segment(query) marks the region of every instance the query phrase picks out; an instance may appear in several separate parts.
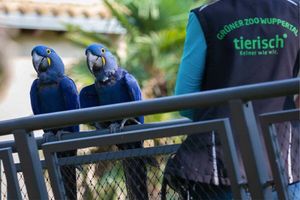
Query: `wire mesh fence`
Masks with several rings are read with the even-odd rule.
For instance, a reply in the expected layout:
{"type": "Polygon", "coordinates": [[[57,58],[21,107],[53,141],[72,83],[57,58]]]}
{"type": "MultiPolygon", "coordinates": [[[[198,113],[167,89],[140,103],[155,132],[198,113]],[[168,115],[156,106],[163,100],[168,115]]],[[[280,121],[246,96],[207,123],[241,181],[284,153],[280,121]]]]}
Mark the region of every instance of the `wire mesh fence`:
{"type": "MultiPolygon", "coordinates": [[[[21,194],[22,198],[27,200],[28,199],[29,199],[27,192],[25,183],[23,174],[24,173],[20,172],[18,174],[18,179],[21,192],[21,194]]],[[[9,197],[8,199],[10,199],[9,197]]]]}
{"type": "MultiPolygon", "coordinates": [[[[163,174],[163,163],[166,163],[167,156],[160,156],[161,165],[157,167],[146,165],[147,171],[146,186],[146,190],[140,185],[143,181],[138,173],[134,173],[129,175],[129,177],[126,177],[126,171],[123,169],[129,169],[123,166],[126,165],[126,161],[122,160],[104,161],[100,161],[94,164],[88,164],[82,165],[77,167],[77,199],[128,199],[133,196],[131,199],[137,199],[137,197],[146,196],[150,199],[160,199],[160,193],[163,174]],[[132,182],[138,182],[134,185],[131,185],[130,178],[132,182]],[[133,178],[137,178],[139,180],[132,181],[133,178]]],[[[73,195],[74,200],[76,195],[73,195]]],[[[133,168],[135,166],[130,166],[133,168]]]]}
{"type": "MultiPolygon", "coordinates": [[[[218,132],[211,132],[199,135],[185,136],[185,135],[167,138],[161,138],[152,140],[148,140],[144,142],[145,149],[130,149],[124,150],[114,146],[107,146],[79,149],[76,157],[71,153],[68,158],[63,156],[64,161],[60,163],[65,188],[68,199],[109,199],[113,200],[138,199],[147,199],[151,200],[166,199],[209,199],[215,197],[225,197],[232,198],[226,169],[222,161],[223,155],[218,137],[218,132]],[[76,164],[72,164],[75,157],[78,160],[76,164]]],[[[280,147],[281,157],[284,164],[289,184],[300,180],[300,159],[299,155],[300,141],[300,121],[293,121],[275,124],[278,142],[280,147]]],[[[9,199],[9,194],[7,194],[7,181],[2,166],[1,169],[1,199],[9,199]]],[[[29,199],[27,193],[22,172],[18,172],[18,178],[21,191],[22,199],[29,199]]],[[[48,172],[44,169],[44,175],[49,199],[55,199],[51,186],[48,172]]],[[[297,191],[293,187],[290,191],[290,199],[296,199],[297,191]]]]}
{"type": "Polygon", "coordinates": [[[55,200],[51,185],[49,175],[47,170],[42,171],[44,172],[44,177],[45,181],[48,194],[48,196],[49,200],[55,200]]]}
{"type": "Polygon", "coordinates": [[[1,168],[0,175],[0,179],[1,183],[0,187],[1,195],[1,199],[7,199],[7,182],[5,174],[3,170],[3,165],[1,161],[0,166],[0,170],[1,168]]]}
{"type": "MultiPolygon", "coordinates": [[[[76,166],[76,193],[69,193],[69,199],[114,199],[118,200],[133,199],[161,199],[161,191],[164,174],[164,170],[169,157],[175,152],[178,147],[176,144],[182,139],[176,138],[162,139],[158,141],[151,141],[152,144],[157,143],[158,146],[162,143],[167,144],[173,148],[166,149],[153,149],[153,147],[146,148],[142,150],[151,151],[153,155],[147,156],[140,156],[139,153],[141,149],[119,151],[117,147],[106,147],[92,148],[78,151],[78,156],[83,156],[82,163],[76,166]],[[88,155],[95,155],[89,159],[88,155]],[[113,151],[107,151],[108,150],[115,150],[113,151]]],[[[170,188],[167,189],[167,199],[180,199],[178,194],[170,188]]],[[[69,175],[72,174],[72,169],[68,168],[72,165],[64,165],[60,173],[69,175]]],[[[73,161],[66,159],[65,161],[68,163],[73,161]]],[[[69,185],[69,187],[74,187],[75,185],[69,185]]],[[[68,195],[68,188],[66,188],[67,192],[68,195]]]]}
{"type": "MultiPolygon", "coordinates": [[[[68,199],[80,199],[84,200],[89,199],[116,199],[120,200],[131,199],[139,199],[144,196],[145,198],[152,199],[161,199],[161,191],[164,168],[171,154],[169,149],[166,154],[162,151],[153,151],[154,156],[149,157],[133,155],[135,157],[130,159],[131,155],[122,156],[122,151],[118,152],[118,148],[115,146],[110,146],[108,147],[97,147],[78,150],[77,156],[89,156],[94,155],[99,156],[100,160],[96,162],[94,157],[89,162],[89,159],[83,159],[83,164],[75,165],[65,165],[61,167],[61,173],[65,175],[67,179],[73,176],[75,171],[76,180],[70,184],[64,184],[68,199]],[[144,166],[145,168],[145,173],[146,177],[141,177],[137,172],[144,166]],[[145,182],[145,186],[144,191],[140,191],[142,187],[137,185],[142,183],[145,182]]],[[[167,145],[178,144],[182,139],[178,137],[172,138],[165,138],[155,141],[150,141],[145,142],[145,146],[154,145],[155,142],[158,145],[167,145]]],[[[1,199],[10,199],[8,193],[5,172],[2,166],[1,171],[1,199]]],[[[18,172],[18,179],[20,187],[22,199],[26,200],[29,199],[26,189],[24,179],[22,172],[18,172]]],[[[47,170],[44,170],[44,176],[49,200],[55,199],[52,190],[49,175],[47,170]]],[[[179,199],[178,195],[173,189],[168,189],[168,199],[179,199]]],[[[72,162],[72,157],[66,158],[66,162],[72,162]]],[[[177,149],[176,145],[175,147],[171,149],[177,149]]]]}
{"type": "MultiPolygon", "coordinates": [[[[13,199],[9,196],[8,189],[8,185],[7,180],[5,174],[5,170],[4,172],[3,167],[1,167],[1,175],[0,179],[1,183],[1,191],[0,198],[4,200],[9,199],[13,199]]],[[[20,186],[20,190],[22,199],[27,200],[29,199],[28,196],[24,180],[23,174],[22,172],[18,172],[17,174],[19,186],[20,186]]]]}
{"type": "Polygon", "coordinates": [[[274,123],[275,128],[274,132],[276,133],[277,139],[279,145],[280,157],[282,161],[285,172],[285,178],[288,180],[284,180],[289,184],[290,184],[289,188],[288,193],[290,199],[296,199],[300,198],[299,194],[299,190],[292,186],[296,183],[299,183],[300,179],[300,120],[296,121],[292,121],[280,123],[274,123]]]}

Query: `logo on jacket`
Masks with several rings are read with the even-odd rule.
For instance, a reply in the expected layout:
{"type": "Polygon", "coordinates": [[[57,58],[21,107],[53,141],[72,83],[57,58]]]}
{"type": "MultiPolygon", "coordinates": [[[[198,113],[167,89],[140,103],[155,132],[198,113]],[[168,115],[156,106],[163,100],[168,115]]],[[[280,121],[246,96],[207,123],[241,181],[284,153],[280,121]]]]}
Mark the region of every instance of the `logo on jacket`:
{"type": "Polygon", "coordinates": [[[259,36],[253,39],[248,39],[241,36],[239,38],[235,38],[233,39],[233,43],[234,49],[238,51],[241,56],[249,56],[270,55],[276,55],[278,54],[278,50],[284,48],[285,46],[285,40],[286,40],[288,36],[285,32],[283,35],[278,35],[277,33],[274,37],[270,38],[266,38],[259,36]]]}
{"type": "Polygon", "coordinates": [[[288,31],[295,36],[298,37],[299,30],[299,26],[295,26],[295,25],[287,21],[277,18],[262,18],[257,17],[253,18],[250,18],[240,19],[233,22],[225,25],[218,31],[217,36],[216,34],[217,39],[222,40],[229,34],[233,31],[243,28],[254,26],[276,26],[281,29],[283,28],[284,29],[288,31]]]}

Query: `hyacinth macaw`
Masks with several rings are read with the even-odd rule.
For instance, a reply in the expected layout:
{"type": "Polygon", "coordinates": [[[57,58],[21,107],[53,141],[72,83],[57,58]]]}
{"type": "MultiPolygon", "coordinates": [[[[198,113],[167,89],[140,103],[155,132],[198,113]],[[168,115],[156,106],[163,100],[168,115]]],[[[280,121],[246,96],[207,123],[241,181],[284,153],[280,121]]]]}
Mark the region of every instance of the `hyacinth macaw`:
{"type": "MultiPolygon", "coordinates": [[[[95,77],[95,83],[82,89],[80,93],[80,103],[82,108],[127,102],[134,101],[140,101],[142,97],[140,88],[136,79],[124,69],[118,66],[116,59],[113,55],[107,48],[100,44],[92,44],[86,48],[87,65],[90,71],[95,77]]],[[[143,200],[148,199],[147,184],[146,185],[147,172],[145,162],[140,158],[126,159],[122,162],[124,170],[128,195],[130,199],[138,200],[143,199],[143,200]]],[[[95,125],[98,128],[110,128],[112,133],[115,131],[116,125],[120,127],[131,124],[144,123],[144,116],[140,116],[130,120],[126,119],[120,121],[104,122],[95,125]]],[[[140,141],[131,143],[116,145],[121,149],[143,148],[143,143],[140,141]]]]}
{"type": "MultiPolygon", "coordinates": [[[[33,84],[32,84],[30,93],[32,110],[35,115],[46,113],[76,109],[79,109],[79,97],[75,83],[68,77],[64,75],[64,65],[58,54],[51,48],[41,45],[33,48],[31,55],[32,55],[33,66],[37,73],[38,78],[34,80],[33,84]]],[[[67,199],[76,199],[76,172],[74,166],[66,166],[61,168],[62,175],[66,192],[67,199]]],[[[79,132],[79,125],[45,130],[44,136],[50,133],[54,135],[60,134],[62,131],[75,132],[79,132]]],[[[67,152],[58,153],[58,157],[75,156],[77,151],[69,151],[67,152]]]]}

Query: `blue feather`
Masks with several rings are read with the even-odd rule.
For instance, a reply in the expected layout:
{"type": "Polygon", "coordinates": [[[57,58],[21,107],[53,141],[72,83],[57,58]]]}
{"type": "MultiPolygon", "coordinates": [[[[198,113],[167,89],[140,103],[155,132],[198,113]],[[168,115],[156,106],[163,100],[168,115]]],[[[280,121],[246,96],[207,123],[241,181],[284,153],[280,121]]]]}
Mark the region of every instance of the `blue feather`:
{"type": "Polygon", "coordinates": [[[38,100],[38,96],[37,92],[38,94],[37,87],[38,79],[34,80],[34,81],[31,87],[30,94],[31,105],[33,112],[36,116],[36,114],[41,114],[40,110],[39,109],[38,100]]]}
{"type": "MultiPolygon", "coordinates": [[[[137,81],[131,74],[127,73],[126,72],[124,78],[127,85],[127,88],[131,98],[131,101],[138,101],[142,100],[142,97],[141,90],[137,81]]],[[[143,124],[144,122],[144,116],[139,116],[138,119],[139,122],[143,124]]]]}
{"type": "MultiPolygon", "coordinates": [[[[86,50],[87,62],[88,67],[91,72],[95,77],[95,84],[88,86],[81,91],[80,98],[80,102],[82,107],[89,107],[97,105],[98,106],[133,101],[137,101],[142,100],[141,90],[136,79],[124,69],[118,66],[116,59],[106,47],[100,44],[93,44],[88,46],[86,50]]],[[[141,116],[136,118],[140,123],[144,123],[144,118],[145,117],[141,116]]]]}
{"type": "MultiPolygon", "coordinates": [[[[32,58],[34,67],[39,77],[33,82],[30,93],[32,109],[34,114],[39,114],[78,109],[79,107],[79,100],[76,86],[72,80],[64,75],[64,65],[61,59],[52,48],[40,45],[32,49],[32,58]]],[[[66,192],[66,199],[76,199],[76,171],[75,166],[63,166],[61,169],[62,178],[66,192]]],[[[48,134],[44,134],[45,138],[46,138],[49,133],[57,134],[58,131],[79,132],[79,125],[60,128],[53,128],[49,130],[44,130],[44,132],[49,132],[48,134]]],[[[76,155],[76,149],[71,151],[63,152],[58,152],[58,157],[68,157],[76,155]]]]}
{"type": "MultiPolygon", "coordinates": [[[[61,59],[54,50],[48,47],[39,45],[35,47],[32,51],[33,58],[33,62],[34,66],[37,71],[38,75],[38,79],[33,82],[30,93],[32,110],[34,114],[41,114],[62,111],[77,109],[80,107],[78,94],[76,86],[74,82],[69,78],[64,75],[64,65],[61,59]],[[44,67],[44,70],[40,69],[44,67]]],[[[55,132],[59,130],[74,132],[79,132],[79,125],[75,126],[67,127],[60,129],[51,129],[55,132]]]]}
{"type": "MultiPolygon", "coordinates": [[[[97,44],[91,44],[86,50],[88,68],[95,77],[95,83],[82,89],[80,93],[80,102],[82,107],[91,107],[96,105],[99,106],[113,104],[136,101],[140,101],[142,98],[141,91],[137,81],[134,77],[125,70],[119,67],[115,58],[103,45],[97,44]]],[[[129,199],[148,199],[147,184],[146,185],[147,171],[143,158],[132,158],[130,159],[125,159],[123,163],[125,178],[126,176],[126,185],[129,199]]],[[[139,141],[135,142],[117,145],[119,149],[143,148],[143,142],[139,141]]],[[[121,121],[114,121],[110,122],[106,122],[96,123],[96,128],[107,128],[114,123],[118,123],[121,121]]],[[[144,123],[144,116],[136,117],[136,118],[140,123],[144,123]]]]}
{"type": "Polygon", "coordinates": [[[65,76],[60,82],[59,86],[63,95],[63,99],[65,104],[65,109],[68,110],[79,109],[79,107],[80,107],[78,94],[76,86],[73,80],[65,76]]]}
{"type": "Polygon", "coordinates": [[[80,92],[79,98],[80,96],[80,102],[81,108],[85,108],[99,106],[98,96],[96,90],[94,83],[93,85],[88,86],[83,88],[80,92]]]}

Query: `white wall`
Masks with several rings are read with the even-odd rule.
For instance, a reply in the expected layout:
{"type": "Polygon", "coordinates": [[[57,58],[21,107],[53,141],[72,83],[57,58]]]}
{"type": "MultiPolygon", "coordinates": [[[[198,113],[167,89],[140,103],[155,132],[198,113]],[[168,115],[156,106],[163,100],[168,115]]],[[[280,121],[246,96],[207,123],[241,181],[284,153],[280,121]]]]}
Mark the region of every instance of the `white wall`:
{"type": "Polygon", "coordinates": [[[80,58],[84,58],[84,49],[81,49],[71,44],[63,38],[63,35],[57,34],[45,34],[36,36],[28,34],[23,34],[15,39],[10,47],[7,47],[9,52],[9,72],[10,76],[9,80],[6,84],[7,91],[1,96],[0,103],[0,121],[4,120],[17,118],[32,115],[32,112],[30,102],[30,96],[29,94],[31,85],[33,81],[36,77],[36,74],[33,68],[31,58],[31,51],[34,46],[39,44],[43,44],[49,46],[54,49],[61,56],[66,67],[67,68],[71,67],[72,63],[76,62],[80,58]]]}

